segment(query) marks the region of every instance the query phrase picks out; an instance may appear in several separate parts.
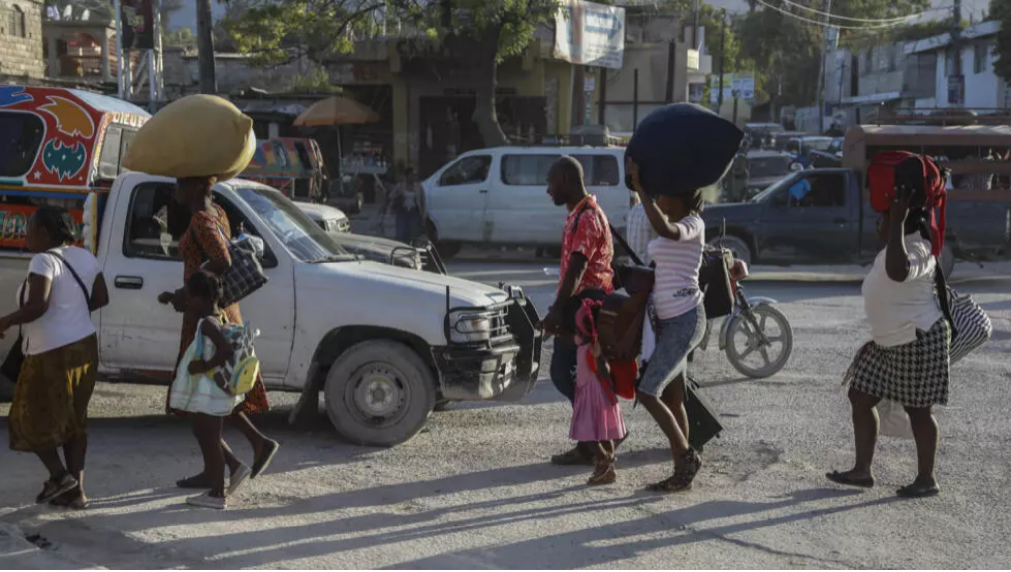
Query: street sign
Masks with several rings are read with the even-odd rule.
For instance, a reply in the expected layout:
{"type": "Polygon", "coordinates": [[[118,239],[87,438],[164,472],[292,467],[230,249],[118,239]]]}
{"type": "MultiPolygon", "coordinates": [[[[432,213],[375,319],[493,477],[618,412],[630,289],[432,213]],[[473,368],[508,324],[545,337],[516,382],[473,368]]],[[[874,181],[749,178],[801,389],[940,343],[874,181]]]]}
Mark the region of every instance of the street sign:
{"type": "Polygon", "coordinates": [[[555,19],[555,34],[554,57],[575,64],[621,69],[623,64],[623,55],[625,44],[625,8],[610,6],[577,0],[561,0],[555,19]]]}
{"type": "Polygon", "coordinates": [[[584,81],[584,92],[591,93],[595,91],[595,78],[591,77],[587,77],[584,81]]]}

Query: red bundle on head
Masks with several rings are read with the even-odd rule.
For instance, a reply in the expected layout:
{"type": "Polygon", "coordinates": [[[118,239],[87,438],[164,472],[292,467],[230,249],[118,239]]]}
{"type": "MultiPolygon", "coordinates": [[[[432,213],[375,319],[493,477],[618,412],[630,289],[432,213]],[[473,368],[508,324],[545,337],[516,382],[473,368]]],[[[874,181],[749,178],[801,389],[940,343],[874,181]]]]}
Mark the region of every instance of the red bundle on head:
{"type": "Polygon", "coordinates": [[[898,187],[907,187],[913,191],[912,206],[924,209],[930,226],[932,251],[934,256],[940,256],[943,245],[946,217],[946,200],[945,175],[932,158],[904,151],[895,151],[875,154],[868,168],[868,179],[871,206],[876,212],[883,213],[889,210],[898,187]]]}

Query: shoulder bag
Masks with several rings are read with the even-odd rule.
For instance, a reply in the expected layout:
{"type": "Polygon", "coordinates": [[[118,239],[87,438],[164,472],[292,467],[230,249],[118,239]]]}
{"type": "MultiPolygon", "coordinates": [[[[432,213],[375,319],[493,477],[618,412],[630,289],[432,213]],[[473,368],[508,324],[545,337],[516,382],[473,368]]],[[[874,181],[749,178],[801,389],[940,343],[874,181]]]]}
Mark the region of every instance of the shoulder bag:
{"type": "MultiPolygon", "coordinates": [[[[223,309],[239,302],[264,286],[270,280],[264,272],[260,259],[257,255],[257,250],[250,240],[231,240],[225,234],[220,224],[216,222],[215,226],[226,244],[231,260],[231,265],[221,277],[224,294],[220,304],[223,309]]],[[[192,229],[191,235],[202,255],[205,263],[210,260],[192,229]]]]}
{"type": "MultiPolygon", "coordinates": [[[[13,383],[17,383],[25,358],[23,347],[24,341],[23,328],[19,326],[19,333],[15,343],[9,351],[4,361],[0,366],[0,373],[13,383]]],[[[50,255],[62,262],[71,273],[85,297],[85,301],[90,311],[91,297],[79,276],[63,256],[55,252],[46,252],[42,255],[50,255]]],[[[27,278],[22,285],[19,297],[19,309],[25,305],[25,295],[28,285],[27,278]]]]}

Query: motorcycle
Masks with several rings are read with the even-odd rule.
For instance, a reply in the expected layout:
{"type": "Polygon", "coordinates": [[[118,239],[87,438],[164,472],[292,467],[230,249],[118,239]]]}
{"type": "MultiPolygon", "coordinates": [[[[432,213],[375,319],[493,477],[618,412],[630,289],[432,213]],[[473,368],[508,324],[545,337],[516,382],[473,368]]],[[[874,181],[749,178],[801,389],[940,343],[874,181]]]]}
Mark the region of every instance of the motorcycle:
{"type": "Polygon", "coordinates": [[[748,297],[741,282],[749,276],[748,266],[742,261],[736,260],[730,272],[731,285],[735,296],[735,308],[730,315],[709,320],[699,349],[707,350],[714,330],[719,332],[718,349],[725,352],[732,366],[743,375],[756,379],[771,377],[783,369],[791,357],[793,346],[793,335],[792,328],[786,316],[775,307],[776,300],[766,297],[748,297]]]}
{"type": "MultiPolygon", "coordinates": [[[[792,355],[793,343],[792,327],[784,314],[774,307],[777,301],[767,297],[748,297],[741,282],[749,276],[748,264],[736,259],[730,271],[731,287],[734,291],[735,305],[733,312],[727,316],[708,320],[705,333],[698,349],[704,350],[708,349],[714,330],[719,332],[718,349],[725,352],[732,366],[743,375],[755,379],[771,377],[783,369],[792,355]]],[[[543,268],[544,274],[556,278],[561,277],[557,268],[543,268]]]]}

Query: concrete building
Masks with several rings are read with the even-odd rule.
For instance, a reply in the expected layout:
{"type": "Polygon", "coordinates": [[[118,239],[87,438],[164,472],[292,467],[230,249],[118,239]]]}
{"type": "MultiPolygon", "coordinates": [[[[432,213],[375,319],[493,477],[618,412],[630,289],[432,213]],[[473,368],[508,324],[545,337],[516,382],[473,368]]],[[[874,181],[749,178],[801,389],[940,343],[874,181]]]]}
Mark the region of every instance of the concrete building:
{"type": "Polygon", "coordinates": [[[9,82],[27,81],[41,79],[45,74],[45,60],[43,56],[42,14],[43,0],[0,0],[0,79],[9,82]]]}
{"type": "Polygon", "coordinates": [[[950,108],[970,108],[982,113],[1011,107],[1011,93],[1006,82],[996,75],[993,65],[996,59],[996,35],[999,30],[999,22],[983,22],[963,30],[961,54],[956,55],[951,46],[951,34],[945,34],[917,41],[887,44],[858,50],[839,49],[829,54],[827,59],[826,100],[835,121],[845,126],[871,120],[883,108],[887,110],[917,110],[921,113],[950,108]],[[964,100],[958,103],[949,91],[949,77],[954,75],[955,57],[961,57],[964,80],[964,100]]]}
{"type": "Polygon", "coordinates": [[[997,59],[996,48],[996,36],[1000,29],[999,21],[987,21],[967,28],[962,34],[962,46],[959,54],[953,49],[951,34],[945,34],[919,41],[907,46],[906,53],[934,63],[932,72],[933,97],[920,99],[915,107],[928,108],[939,108],[960,107],[984,110],[994,110],[1011,107],[1011,97],[1007,83],[994,72],[994,64],[997,59]],[[956,58],[960,58],[964,83],[964,102],[953,102],[956,89],[949,89],[949,77],[954,74],[956,58]]]}

